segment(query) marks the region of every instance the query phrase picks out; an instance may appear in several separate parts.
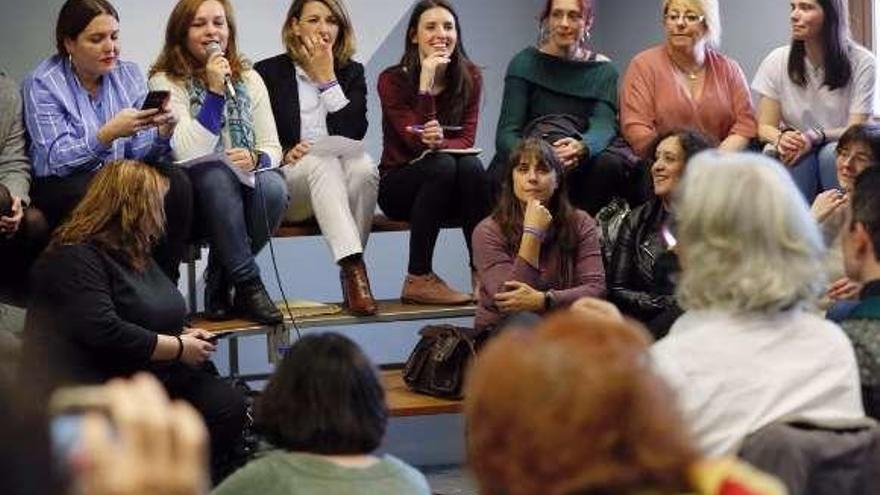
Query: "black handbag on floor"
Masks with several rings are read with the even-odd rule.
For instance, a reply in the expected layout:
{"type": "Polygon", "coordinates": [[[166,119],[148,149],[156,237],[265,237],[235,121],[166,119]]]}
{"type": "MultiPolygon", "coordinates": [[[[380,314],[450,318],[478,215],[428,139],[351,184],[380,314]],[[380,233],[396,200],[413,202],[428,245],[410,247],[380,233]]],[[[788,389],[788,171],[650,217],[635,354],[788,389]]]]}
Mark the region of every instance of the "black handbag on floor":
{"type": "Polygon", "coordinates": [[[480,332],[470,328],[445,325],[427,325],[418,332],[422,336],[407,360],[403,373],[404,382],[413,391],[424,394],[449,399],[461,399],[466,369],[481,343],[480,332]]]}

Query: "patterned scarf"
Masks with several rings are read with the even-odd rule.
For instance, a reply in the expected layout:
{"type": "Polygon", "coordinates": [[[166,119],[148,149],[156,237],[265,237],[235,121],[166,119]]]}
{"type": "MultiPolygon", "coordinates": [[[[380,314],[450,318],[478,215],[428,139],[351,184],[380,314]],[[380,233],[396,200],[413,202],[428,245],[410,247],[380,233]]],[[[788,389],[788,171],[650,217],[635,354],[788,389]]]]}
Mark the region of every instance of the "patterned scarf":
{"type": "MultiPolygon", "coordinates": [[[[238,148],[253,149],[256,145],[256,139],[253,122],[252,105],[246,85],[242,81],[238,81],[233,84],[236,94],[237,104],[230,98],[226,98],[225,110],[221,122],[221,129],[226,128],[229,134],[231,148],[238,148]]],[[[191,115],[195,116],[199,114],[203,105],[207,90],[202,81],[195,79],[190,79],[187,84],[187,92],[189,96],[191,115]]],[[[224,141],[219,139],[214,152],[222,152],[225,148],[224,141]]]]}

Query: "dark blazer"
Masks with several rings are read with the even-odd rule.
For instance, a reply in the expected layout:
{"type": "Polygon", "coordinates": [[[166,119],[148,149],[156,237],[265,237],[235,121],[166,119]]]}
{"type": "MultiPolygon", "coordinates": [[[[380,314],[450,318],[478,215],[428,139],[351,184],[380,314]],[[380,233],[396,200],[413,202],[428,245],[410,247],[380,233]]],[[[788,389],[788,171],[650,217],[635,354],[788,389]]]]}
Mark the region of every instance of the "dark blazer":
{"type": "MultiPolygon", "coordinates": [[[[281,145],[285,152],[300,142],[301,123],[298,90],[294,63],[288,54],[281,54],[256,63],[254,67],[264,81],[267,87],[281,145]]],[[[349,104],[337,112],[327,114],[327,125],[330,135],[339,135],[358,140],[363,139],[366,133],[368,124],[366,114],[366,97],[367,89],[363,65],[352,60],[345,66],[335,68],[337,79],[344,93],[349,100],[349,104]]]]}

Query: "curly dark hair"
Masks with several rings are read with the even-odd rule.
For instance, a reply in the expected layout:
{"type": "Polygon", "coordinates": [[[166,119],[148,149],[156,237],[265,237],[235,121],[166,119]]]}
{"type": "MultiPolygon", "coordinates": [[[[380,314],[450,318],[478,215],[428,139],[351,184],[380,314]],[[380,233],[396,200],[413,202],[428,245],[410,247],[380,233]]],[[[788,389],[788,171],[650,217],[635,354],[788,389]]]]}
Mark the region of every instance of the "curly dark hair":
{"type": "Polygon", "coordinates": [[[277,369],[256,405],[255,418],[257,427],[275,446],[289,450],[327,455],[349,455],[370,453],[379,447],[385,432],[388,416],[383,389],[374,367],[358,346],[345,336],[335,333],[305,335],[292,346],[277,369]]]}

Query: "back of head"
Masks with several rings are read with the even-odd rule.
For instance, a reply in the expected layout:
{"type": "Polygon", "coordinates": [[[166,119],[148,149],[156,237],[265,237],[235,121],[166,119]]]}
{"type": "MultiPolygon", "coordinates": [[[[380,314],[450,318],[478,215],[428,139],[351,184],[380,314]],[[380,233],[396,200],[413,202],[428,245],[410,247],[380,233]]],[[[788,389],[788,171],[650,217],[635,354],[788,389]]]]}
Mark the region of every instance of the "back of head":
{"type": "Polygon", "coordinates": [[[153,244],[163,235],[165,225],[164,198],[169,186],[169,181],[156,167],[133,160],[118,160],[104,165],[92,180],[85,194],[64,224],[56,230],[49,248],[65,244],[90,242],[114,254],[120,255],[122,259],[138,270],[147,264],[153,244]]]}
{"type": "Polygon", "coordinates": [[[856,178],[851,201],[852,222],[857,222],[863,225],[871,240],[874,250],[874,259],[880,263],[880,167],[873,166],[865,170],[856,178]]]}
{"type": "Polygon", "coordinates": [[[346,337],[335,333],[305,335],[292,346],[274,374],[257,404],[256,423],[272,443],[287,450],[327,455],[366,454],[378,448],[384,435],[388,414],[384,399],[384,391],[373,366],[357,345],[346,337]]]}
{"type": "Polygon", "coordinates": [[[549,318],[534,331],[508,331],[488,344],[469,373],[465,396],[468,458],[483,492],[515,495],[539,493],[557,495],[597,493],[627,494],[646,488],[670,494],[685,488],[685,469],[697,456],[686,436],[670,390],[650,369],[646,333],[628,324],[566,312],[549,318]]]}
{"type": "Polygon", "coordinates": [[[675,206],[680,257],[683,269],[677,289],[678,298],[685,309],[717,309],[739,312],[779,311],[812,302],[824,286],[822,262],[825,249],[817,225],[810,214],[808,206],[794,184],[788,172],[772,159],[757,154],[708,151],[699,154],[690,161],[675,206]]]}

